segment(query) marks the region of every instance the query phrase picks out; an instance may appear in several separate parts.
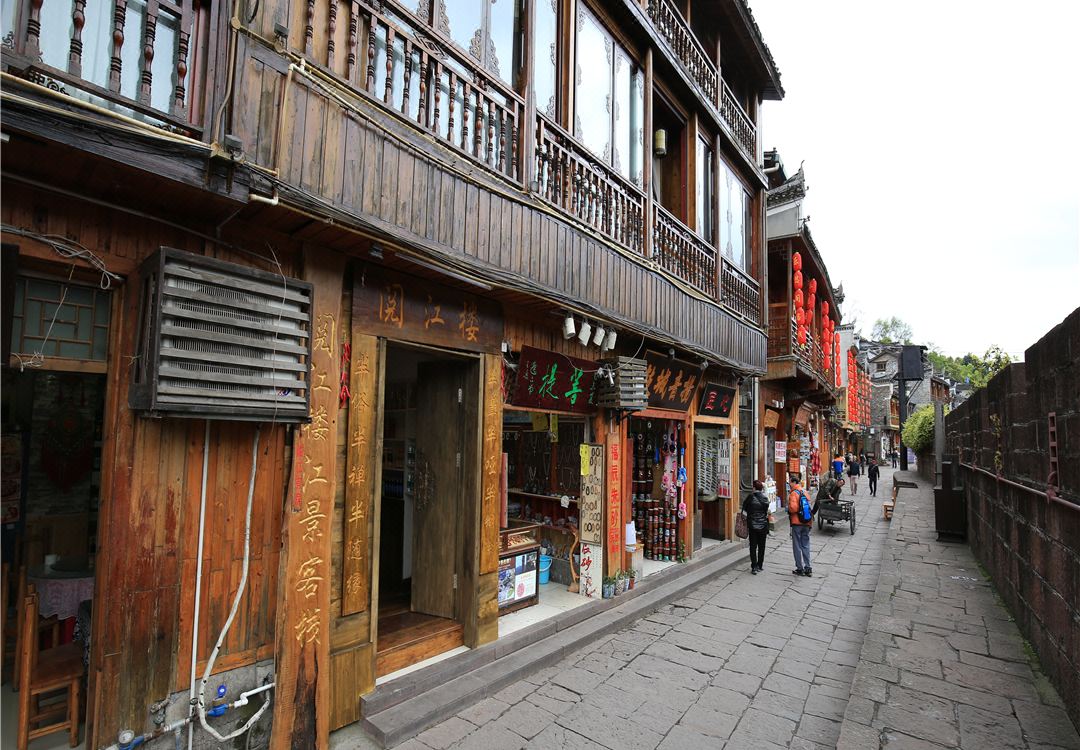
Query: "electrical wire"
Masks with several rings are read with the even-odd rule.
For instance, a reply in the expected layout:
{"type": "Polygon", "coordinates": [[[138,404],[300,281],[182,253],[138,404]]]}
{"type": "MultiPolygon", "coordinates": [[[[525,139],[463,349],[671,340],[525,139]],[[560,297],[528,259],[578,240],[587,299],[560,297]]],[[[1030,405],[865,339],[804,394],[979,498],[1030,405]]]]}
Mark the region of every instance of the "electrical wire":
{"type": "Polygon", "coordinates": [[[5,232],[41,242],[52,248],[55,252],[66,259],[82,260],[92,266],[101,273],[100,286],[102,290],[109,290],[113,281],[119,282],[122,278],[119,274],[109,271],[104,261],[90,250],[77,241],[58,235],[46,235],[4,223],[0,227],[5,232]]]}

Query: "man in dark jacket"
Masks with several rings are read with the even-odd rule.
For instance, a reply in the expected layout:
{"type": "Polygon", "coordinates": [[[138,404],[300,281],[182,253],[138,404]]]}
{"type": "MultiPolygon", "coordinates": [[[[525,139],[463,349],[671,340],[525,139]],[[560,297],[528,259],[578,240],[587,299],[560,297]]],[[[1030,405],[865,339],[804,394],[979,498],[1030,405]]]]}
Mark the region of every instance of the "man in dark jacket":
{"type": "Polygon", "coordinates": [[[756,479],[753,483],[754,491],[745,498],[742,509],[747,518],[750,544],[751,572],[755,575],[763,569],[763,559],[766,541],[769,530],[768,520],[769,514],[769,499],[763,492],[764,484],[756,479]]]}
{"type": "Polygon", "coordinates": [[[880,470],[878,465],[876,459],[871,458],[867,472],[869,487],[872,496],[876,497],[876,492],[880,470]]]}

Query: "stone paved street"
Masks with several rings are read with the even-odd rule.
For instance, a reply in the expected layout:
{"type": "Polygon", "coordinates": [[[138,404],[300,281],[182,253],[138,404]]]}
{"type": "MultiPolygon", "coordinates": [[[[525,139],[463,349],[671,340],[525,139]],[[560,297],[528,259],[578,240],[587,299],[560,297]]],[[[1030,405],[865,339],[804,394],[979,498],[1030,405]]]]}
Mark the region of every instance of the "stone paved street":
{"type": "MultiPolygon", "coordinates": [[[[559,664],[536,673],[398,746],[412,750],[452,748],[677,748],[801,748],[835,748],[872,606],[888,524],[882,520],[880,500],[870,498],[864,481],[857,496],[858,528],[853,536],[845,524],[812,531],[814,578],[795,577],[786,516],[769,542],[763,575],[751,576],[747,563],[559,664]]],[[[885,472],[880,487],[891,487],[891,473],[885,472]]]]}
{"type": "Polygon", "coordinates": [[[849,749],[1025,748],[1047,750],[1080,748],[1080,740],[1052,687],[1033,666],[1016,629],[964,545],[937,544],[932,528],[932,491],[924,481],[918,490],[903,490],[892,523],[882,519],[881,502],[891,492],[893,470],[883,471],[878,498],[870,498],[864,482],[857,497],[858,526],[853,536],[845,525],[813,530],[813,579],[795,577],[786,520],[769,540],[764,575],[751,576],[745,564],[552,667],[539,671],[397,746],[402,750],[553,748],[628,750],[659,748],[849,749]]]}

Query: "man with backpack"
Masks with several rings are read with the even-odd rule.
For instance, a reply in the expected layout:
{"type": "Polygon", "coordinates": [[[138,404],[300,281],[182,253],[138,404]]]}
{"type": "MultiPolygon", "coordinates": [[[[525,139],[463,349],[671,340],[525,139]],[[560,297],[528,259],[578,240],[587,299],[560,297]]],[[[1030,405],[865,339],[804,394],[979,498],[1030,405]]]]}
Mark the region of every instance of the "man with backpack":
{"type": "Polygon", "coordinates": [[[812,524],[814,510],[801,485],[801,475],[793,472],[790,476],[791,491],[788,498],[788,506],[793,552],[796,567],[792,574],[810,577],[812,574],[810,548],[810,531],[812,524]]]}
{"type": "Polygon", "coordinates": [[[878,481],[880,474],[880,470],[875,459],[870,459],[870,463],[868,467],[867,472],[869,487],[872,496],[876,497],[876,492],[878,481]]]}

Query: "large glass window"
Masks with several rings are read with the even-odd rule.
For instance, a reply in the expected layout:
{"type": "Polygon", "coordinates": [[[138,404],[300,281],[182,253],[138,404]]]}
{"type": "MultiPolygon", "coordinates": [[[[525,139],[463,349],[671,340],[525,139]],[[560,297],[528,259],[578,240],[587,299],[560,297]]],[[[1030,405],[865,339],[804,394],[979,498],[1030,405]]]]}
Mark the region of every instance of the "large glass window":
{"type": "MultiPolygon", "coordinates": [[[[434,0],[438,9],[437,17],[437,27],[471,55],[487,70],[511,86],[516,86],[521,64],[521,38],[522,6],[520,0],[434,0]]],[[[417,13],[421,18],[428,18],[427,9],[430,0],[420,0],[417,13]]]]}
{"type": "Polygon", "coordinates": [[[579,5],[576,61],[574,133],[590,151],[609,164],[624,177],[638,185],[642,183],[642,157],[644,77],[639,66],[584,5],[579,5]]]}
{"type": "Polygon", "coordinates": [[[537,0],[535,8],[535,28],[533,54],[534,60],[534,88],[537,111],[554,120],[558,118],[558,102],[557,98],[558,86],[558,25],[559,21],[558,0],[537,0]]]}
{"type": "Polygon", "coordinates": [[[715,213],[714,174],[715,167],[713,153],[706,139],[699,136],[697,140],[696,165],[696,230],[698,234],[710,244],[714,244],[714,217],[715,213]]]}
{"type": "Polygon", "coordinates": [[[750,270],[751,245],[750,195],[742,183],[728,166],[722,162],[720,208],[720,240],[722,253],[742,270],[750,270]]]}

